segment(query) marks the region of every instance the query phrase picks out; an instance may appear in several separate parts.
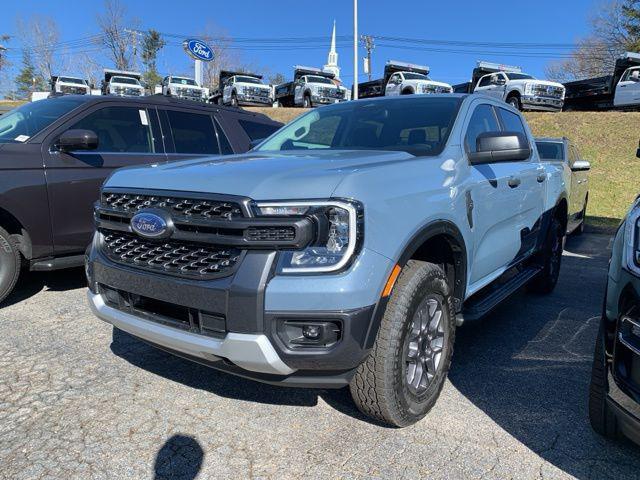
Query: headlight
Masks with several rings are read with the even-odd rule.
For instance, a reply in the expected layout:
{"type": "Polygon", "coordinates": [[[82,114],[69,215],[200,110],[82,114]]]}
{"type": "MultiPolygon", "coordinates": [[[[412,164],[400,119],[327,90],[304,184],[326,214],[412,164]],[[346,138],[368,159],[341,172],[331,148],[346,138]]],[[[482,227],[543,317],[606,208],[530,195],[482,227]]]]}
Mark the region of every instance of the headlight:
{"type": "Polygon", "coordinates": [[[627,266],[630,271],[640,276],[640,201],[636,201],[627,217],[625,224],[625,254],[627,266]]]}
{"type": "Polygon", "coordinates": [[[279,272],[284,274],[307,273],[323,273],[339,271],[349,263],[357,252],[362,241],[363,233],[363,209],[360,203],[348,200],[328,200],[326,201],[260,202],[256,204],[256,215],[261,216],[305,216],[311,218],[316,226],[316,235],[313,243],[301,251],[281,251],[278,268],[279,272]]]}

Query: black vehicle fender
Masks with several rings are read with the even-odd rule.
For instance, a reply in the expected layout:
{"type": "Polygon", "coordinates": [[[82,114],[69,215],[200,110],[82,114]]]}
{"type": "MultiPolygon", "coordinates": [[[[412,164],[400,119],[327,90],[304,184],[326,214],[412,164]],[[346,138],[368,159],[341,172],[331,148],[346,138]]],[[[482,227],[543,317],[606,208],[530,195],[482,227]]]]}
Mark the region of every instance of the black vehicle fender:
{"type": "Polygon", "coordinates": [[[32,250],[32,242],[29,233],[25,228],[22,222],[17,218],[8,210],[4,208],[0,205],[0,227],[4,228],[12,237],[21,253],[25,259],[29,260],[33,257],[32,250]]]}
{"type": "MultiPolygon", "coordinates": [[[[453,222],[446,220],[438,220],[430,223],[421,228],[404,246],[396,263],[400,268],[404,268],[408,261],[415,258],[419,259],[423,258],[424,253],[429,254],[430,252],[421,252],[422,247],[429,246],[430,242],[445,241],[453,253],[454,259],[452,271],[446,272],[452,278],[453,297],[452,295],[453,309],[457,314],[461,309],[466,293],[467,263],[467,250],[463,235],[453,222]]],[[[389,297],[382,297],[376,306],[367,335],[365,348],[371,348],[377,335],[386,307],[389,297]]]]}

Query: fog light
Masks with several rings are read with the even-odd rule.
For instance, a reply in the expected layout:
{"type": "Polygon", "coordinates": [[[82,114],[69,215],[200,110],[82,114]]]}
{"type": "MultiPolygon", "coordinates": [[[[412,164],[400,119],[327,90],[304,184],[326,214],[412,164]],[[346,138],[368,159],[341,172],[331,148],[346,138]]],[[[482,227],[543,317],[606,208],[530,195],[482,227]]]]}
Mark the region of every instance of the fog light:
{"type": "Polygon", "coordinates": [[[305,325],[302,330],[303,336],[306,338],[311,340],[315,340],[319,338],[320,334],[320,327],[316,325],[305,325]]]}

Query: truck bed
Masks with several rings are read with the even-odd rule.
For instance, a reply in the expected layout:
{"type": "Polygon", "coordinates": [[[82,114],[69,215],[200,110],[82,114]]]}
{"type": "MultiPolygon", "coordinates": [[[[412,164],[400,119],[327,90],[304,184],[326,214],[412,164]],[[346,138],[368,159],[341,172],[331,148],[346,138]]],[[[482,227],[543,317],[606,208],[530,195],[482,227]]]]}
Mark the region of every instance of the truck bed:
{"type": "Polygon", "coordinates": [[[565,83],[566,92],[564,110],[599,110],[613,108],[615,91],[613,86],[614,82],[614,76],[608,75],[609,76],[598,77],[570,82],[565,83]]]}
{"type": "Polygon", "coordinates": [[[384,96],[384,79],[375,80],[358,84],[358,94],[359,98],[371,98],[384,96]]]}

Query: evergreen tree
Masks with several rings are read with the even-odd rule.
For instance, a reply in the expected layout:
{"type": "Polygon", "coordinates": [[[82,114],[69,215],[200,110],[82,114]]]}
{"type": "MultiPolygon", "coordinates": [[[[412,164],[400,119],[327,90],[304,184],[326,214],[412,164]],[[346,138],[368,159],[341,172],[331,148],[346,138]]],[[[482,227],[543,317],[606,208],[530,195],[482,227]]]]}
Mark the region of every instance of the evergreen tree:
{"type": "Polygon", "coordinates": [[[162,80],[162,76],[158,73],[156,64],[157,54],[159,50],[163,48],[166,44],[160,33],[152,29],[145,33],[142,43],[142,61],[145,67],[145,71],[143,75],[145,83],[152,89],[154,85],[159,84],[162,80]]]}
{"type": "Polygon", "coordinates": [[[18,75],[15,80],[16,91],[19,97],[23,99],[28,99],[31,93],[38,90],[46,90],[47,88],[45,79],[37,73],[30,51],[24,49],[22,56],[22,67],[18,75]]]}

